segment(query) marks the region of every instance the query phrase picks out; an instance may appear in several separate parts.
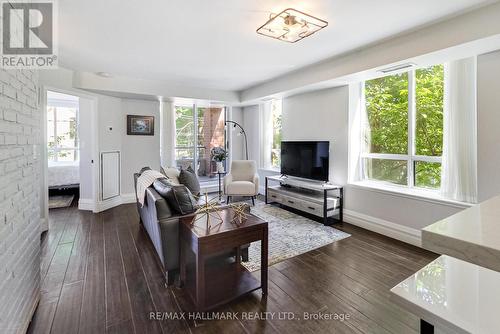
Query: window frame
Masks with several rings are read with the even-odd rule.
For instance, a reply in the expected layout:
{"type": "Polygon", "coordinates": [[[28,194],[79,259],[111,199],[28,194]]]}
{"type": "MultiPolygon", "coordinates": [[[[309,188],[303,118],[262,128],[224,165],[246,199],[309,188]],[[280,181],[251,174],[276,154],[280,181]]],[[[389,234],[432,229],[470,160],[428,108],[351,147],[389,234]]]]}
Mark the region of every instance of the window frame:
{"type": "Polygon", "coordinates": [[[273,151],[277,151],[281,156],[281,141],[276,145],[279,146],[279,150],[274,148],[275,143],[274,140],[275,128],[276,130],[274,119],[274,114],[273,105],[276,105],[277,110],[279,107],[279,114],[281,118],[281,122],[279,130],[281,136],[282,138],[283,130],[283,100],[281,99],[273,99],[271,102],[271,129],[273,137],[273,139],[271,143],[271,158],[270,160],[271,164],[269,167],[270,170],[280,170],[281,166],[281,159],[279,159],[279,163],[277,166],[273,165],[272,155],[273,151]]]}
{"type": "MultiPolygon", "coordinates": [[[[194,145],[190,146],[177,146],[177,133],[176,138],[174,145],[174,149],[175,161],[177,164],[177,150],[185,149],[188,150],[193,150],[193,165],[196,166],[199,160],[199,150],[205,148],[204,146],[198,144],[199,135],[198,132],[198,127],[199,123],[198,116],[198,109],[201,108],[219,107],[223,109],[224,117],[224,121],[228,120],[228,112],[229,108],[225,105],[217,106],[212,106],[201,103],[193,103],[174,103],[174,109],[180,107],[188,108],[192,108],[193,112],[193,141],[194,145]]],[[[226,127],[224,127],[224,149],[227,150],[228,146],[228,135],[226,127]]],[[[229,156],[224,162],[226,168],[227,162],[230,158],[229,156]]],[[[196,167],[194,168],[196,172],[197,173],[196,167]]],[[[232,153],[228,151],[229,155],[232,153]]]]}
{"type": "MultiPolygon", "coordinates": [[[[383,184],[389,184],[390,186],[424,190],[434,192],[439,192],[440,188],[419,187],[415,185],[415,162],[440,163],[442,167],[442,156],[425,156],[416,154],[416,118],[417,114],[416,105],[416,69],[411,69],[413,70],[391,73],[386,76],[396,75],[403,73],[408,73],[408,145],[408,154],[368,153],[364,152],[363,144],[360,151],[360,159],[359,164],[361,171],[361,181],[368,181],[383,184]],[[407,160],[407,185],[402,185],[387,181],[372,179],[366,177],[367,173],[363,159],[399,160],[407,160]]],[[[364,125],[368,124],[368,115],[366,109],[366,100],[365,96],[366,86],[366,79],[361,86],[361,106],[363,110],[361,117],[362,125],[360,143],[363,143],[366,129],[364,125]]],[[[440,64],[435,64],[429,66],[435,66],[440,64]]]]}
{"type": "Polygon", "coordinates": [[[52,164],[56,164],[75,163],[80,161],[79,148],[79,138],[78,134],[79,122],[79,109],[72,106],[67,106],[66,108],[76,108],[75,117],[75,122],[76,132],[75,130],[77,146],[64,146],[58,145],[57,140],[57,116],[58,108],[62,108],[55,106],[47,106],[47,108],[54,108],[54,124],[53,128],[54,143],[54,147],[47,147],[47,153],[48,161],[52,164]],[[73,151],[77,159],[70,161],[59,161],[58,154],[61,151],[73,151]],[[49,152],[54,152],[53,159],[50,159],[49,152]]]}

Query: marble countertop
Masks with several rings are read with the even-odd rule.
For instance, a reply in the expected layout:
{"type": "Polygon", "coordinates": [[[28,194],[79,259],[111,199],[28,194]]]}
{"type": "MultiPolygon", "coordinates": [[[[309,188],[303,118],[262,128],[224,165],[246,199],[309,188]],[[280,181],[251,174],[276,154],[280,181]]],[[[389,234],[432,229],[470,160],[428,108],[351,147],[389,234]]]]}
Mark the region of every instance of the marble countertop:
{"type": "Polygon", "coordinates": [[[422,231],[422,246],[427,249],[431,250],[440,254],[446,254],[493,270],[500,271],[500,196],[498,196],[460,212],[447,218],[426,227],[422,231]]]}
{"type": "Polygon", "coordinates": [[[391,300],[410,312],[418,316],[446,333],[498,333],[500,328],[500,273],[448,256],[441,256],[396,286],[391,289],[391,300]]]}

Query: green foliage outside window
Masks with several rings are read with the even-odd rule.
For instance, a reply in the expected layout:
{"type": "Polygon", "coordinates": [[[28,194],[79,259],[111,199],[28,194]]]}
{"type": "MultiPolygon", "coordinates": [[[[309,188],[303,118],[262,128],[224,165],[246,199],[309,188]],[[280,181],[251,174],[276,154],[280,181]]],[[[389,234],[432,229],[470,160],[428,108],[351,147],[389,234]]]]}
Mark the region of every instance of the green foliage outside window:
{"type": "MultiPolygon", "coordinates": [[[[410,72],[370,80],[365,82],[365,94],[368,128],[365,132],[365,140],[367,153],[393,154],[408,155],[408,121],[409,99],[409,76],[414,74],[410,72]]],[[[444,81],[444,65],[438,65],[427,68],[419,69],[414,72],[415,77],[415,136],[414,140],[415,150],[414,155],[439,157],[442,155],[443,143],[443,103],[444,81]]],[[[387,181],[398,184],[404,185],[408,184],[407,160],[364,159],[365,168],[369,178],[387,181]]],[[[414,165],[414,183],[417,187],[440,188],[441,163],[416,161],[414,165]]]]}
{"type": "MultiPolygon", "coordinates": [[[[443,149],[443,118],[444,84],[444,65],[438,65],[432,67],[416,70],[416,95],[415,99],[416,107],[415,147],[417,155],[432,156],[441,156],[443,149]]],[[[439,188],[441,181],[441,163],[415,162],[415,185],[420,187],[439,188]]]]}
{"type": "Polygon", "coordinates": [[[271,152],[271,163],[273,168],[280,168],[281,162],[281,152],[280,154],[281,149],[282,131],[282,100],[274,100],[271,105],[273,133],[273,140],[271,152]]]}
{"type": "Polygon", "coordinates": [[[408,154],[408,73],[402,74],[388,76],[368,81],[365,84],[365,90],[366,108],[369,125],[369,132],[366,137],[369,148],[369,153],[400,154],[408,154]]]}

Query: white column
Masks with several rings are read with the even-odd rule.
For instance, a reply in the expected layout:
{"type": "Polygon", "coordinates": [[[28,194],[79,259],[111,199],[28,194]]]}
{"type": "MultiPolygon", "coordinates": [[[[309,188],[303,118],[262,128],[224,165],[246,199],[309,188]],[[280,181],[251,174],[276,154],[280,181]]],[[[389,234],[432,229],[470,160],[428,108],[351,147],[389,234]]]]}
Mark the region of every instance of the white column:
{"type": "Polygon", "coordinates": [[[160,156],[161,166],[168,167],[175,166],[175,131],[176,133],[175,124],[175,108],[173,102],[168,100],[165,100],[160,102],[160,156]]]}

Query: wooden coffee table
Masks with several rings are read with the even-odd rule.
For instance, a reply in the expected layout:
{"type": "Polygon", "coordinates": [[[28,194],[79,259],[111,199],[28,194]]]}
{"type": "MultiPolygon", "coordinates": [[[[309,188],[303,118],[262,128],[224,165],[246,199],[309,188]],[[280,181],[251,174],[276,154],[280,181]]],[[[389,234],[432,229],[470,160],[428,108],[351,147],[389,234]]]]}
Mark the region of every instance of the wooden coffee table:
{"type": "MultiPolygon", "coordinates": [[[[192,226],[193,217],[187,217],[180,220],[180,275],[181,285],[185,287],[198,310],[202,311],[214,308],[255,290],[262,289],[262,294],[267,296],[268,258],[268,223],[249,213],[242,224],[236,224],[231,222],[235,214],[232,208],[224,208],[219,211],[223,221],[220,225],[207,230],[206,225],[206,220],[200,219],[192,226]],[[240,247],[247,244],[261,239],[261,277],[260,281],[244,268],[241,263],[241,252],[240,247]],[[194,254],[193,279],[187,279],[186,269],[188,265],[189,256],[194,254]],[[229,261],[227,256],[217,257],[217,255],[231,252],[235,254],[235,261],[229,261]]],[[[211,225],[215,225],[217,221],[213,220],[211,225]]]]}

